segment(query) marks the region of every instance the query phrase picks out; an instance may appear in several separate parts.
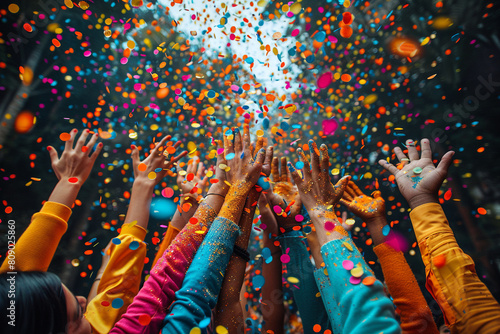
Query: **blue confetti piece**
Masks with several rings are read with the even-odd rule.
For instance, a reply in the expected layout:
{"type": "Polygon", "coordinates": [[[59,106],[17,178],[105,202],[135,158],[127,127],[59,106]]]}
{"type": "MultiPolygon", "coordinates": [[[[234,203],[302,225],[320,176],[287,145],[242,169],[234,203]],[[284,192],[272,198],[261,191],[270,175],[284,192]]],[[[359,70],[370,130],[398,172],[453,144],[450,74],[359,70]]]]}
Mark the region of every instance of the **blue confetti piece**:
{"type": "Polygon", "coordinates": [[[226,156],[226,160],[231,160],[235,157],[235,153],[228,153],[226,156]]]}
{"type": "Polygon", "coordinates": [[[117,298],[112,301],[111,306],[116,309],[117,309],[121,308],[124,304],[124,303],[123,299],[119,298],[117,298]]]}
{"type": "Polygon", "coordinates": [[[121,240],[118,238],[113,238],[112,240],[113,244],[117,245],[121,244],[121,240]]]}
{"type": "Polygon", "coordinates": [[[129,247],[131,250],[135,250],[139,248],[139,242],[137,241],[132,241],[129,246],[129,247]]]}
{"type": "Polygon", "coordinates": [[[263,285],[264,285],[265,281],[264,277],[261,275],[256,275],[253,279],[252,281],[254,288],[260,289],[263,285]]]}
{"type": "Polygon", "coordinates": [[[304,168],[304,163],[301,161],[300,161],[296,163],[295,166],[296,169],[300,169],[304,168]]]}
{"type": "Polygon", "coordinates": [[[201,321],[200,320],[199,327],[201,328],[205,328],[210,324],[211,320],[211,318],[206,318],[201,321]]]}
{"type": "Polygon", "coordinates": [[[382,234],[385,236],[387,236],[390,232],[390,227],[389,225],[385,225],[382,230],[382,234]]]}

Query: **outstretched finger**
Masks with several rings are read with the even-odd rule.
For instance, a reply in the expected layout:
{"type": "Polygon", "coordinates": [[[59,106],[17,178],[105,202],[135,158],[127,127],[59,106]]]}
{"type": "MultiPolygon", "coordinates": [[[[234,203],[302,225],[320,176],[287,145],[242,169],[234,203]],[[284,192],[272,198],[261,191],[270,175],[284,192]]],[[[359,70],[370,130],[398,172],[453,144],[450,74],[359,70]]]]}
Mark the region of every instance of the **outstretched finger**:
{"type": "Polygon", "coordinates": [[[75,146],[75,150],[78,152],[82,151],[82,147],[84,146],[90,131],[88,129],[84,129],[82,133],[77,141],[75,146]]]}
{"type": "Polygon", "coordinates": [[[271,170],[271,175],[274,182],[278,182],[280,181],[279,166],[279,161],[278,157],[273,157],[272,161],[271,170]]]}
{"type": "Polygon", "coordinates": [[[48,146],[47,149],[48,150],[52,165],[56,164],[59,160],[58,154],[55,148],[51,146],[48,146]]]}
{"type": "Polygon", "coordinates": [[[85,150],[88,151],[90,151],[95,145],[99,136],[97,132],[93,134],[91,138],[87,144],[87,145],[82,147],[81,150],[85,152],[85,150]],[[87,147],[87,149],[82,148],[84,147],[87,147]]]}
{"type": "Polygon", "coordinates": [[[344,193],[345,195],[346,193],[353,198],[357,197],[357,195],[351,185],[351,183],[354,184],[352,183],[354,182],[349,182],[344,193]]]}
{"type": "Polygon", "coordinates": [[[168,136],[163,137],[160,142],[156,144],[154,149],[152,150],[150,154],[154,156],[154,153],[157,153],[161,148],[162,150],[167,140],[170,140],[171,136],[170,135],[166,135],[168,136]]]}
{"type": "Polygon", "coordinates": [[[198,165],[197,174],[196,173],[197,177],[200,181],[203,176],[205,171],[205,167],[203,163],[201,161],[198,165]]]}
{"type": "Polygon", "coordinates": [[[95,150],[90,157],[93,161],[95,161],[99,155],[103,148],[103,144],[101,141],[97,146],[95,150]]]}
{"type": "Polygon", "coordinates": [[[138,170],[138,166],[140,163],[139,151],[137,147],[134,145],[131,146],[132,150],[131,155],[134,172],[134,175],[137,175],[138,170]]]}
{"type": "Polygon", "coordinates": [[[323,144],[320,146],[321,156],[321,163],[320,161],[321,167],[321,171],[322,175],[325,179],[329,179],[329,157],[327,145],[323,144]]]}
{"type": "Polygon", "coordinates": [[[411,161],[417,160],[419,159],[419,155],[417,150],[415,141],[411,139],[409,139],[406,141],[406,145],[408,150],[408,156],[410,160],[411,161]]]}
{"type": "Polygon", "coordinates": [[[392,164],[383,159],[382,159],[378,162],[380,166],[381,166],[388,171],[393,175],[396,175],[399,171],[399,169],[392,164]]]}
{"type": "Polygon", "coordinates": [[[285,157],[281,157],[281,164],[279,181],[284,182],[288,182],[291,180],[288,180],[287,167],[287,158],[285,157]]]}
{"type": "Polygon", "coordinates": [[[287,165],[288,168],[294,181],[295,185],[297,185],[299,191],[302,185],[302,179],[299,174],[297,170],[292,166],[291,162],[288,162],[287,165]]]}
{"type": "Polygon", "coordinates": [[[236,154],[239,155],[243,150],[243,145],[241,136],[239,128],[235,128],[233,132],[234,134],[234,149],[236,154]]]}
{"type": "MultiPolygon", "coordinates": [[[[304,166],[303,167],[303,172],[304,176],[306,179],[310,179],[311,177],[311,171],[309,162],[303,150],[299,148],[297,151],[299,155],[300,159],[304,166]]],[[[290,162],[289,163],[290,165],[290,162]]]]}
{"type": "Polygon", "coordinates": [[[406,161],[404,160],[409,158],[407,158],[407,157],[399,147],[395,147],[394,150],[394,154],[395,152],[396,156],[400,162],[406,161]]]}
{"type": "Polygon", "coordinates": [[[224,141],[224,155],[226,156],[230,153],[234,153],[234,148],[232,139],[229,137],[234,135],[232,133],[228,133],[231,131],[225,131],[227,132],[223,135],[224,141]]]}
{"type": "Polygon", "coordinates": [[[421,150],[422,148],[421,157],[423,159],[431,159],[432,161],[432,152],[429,139],[422,139],[421,142],[421,150]]]}
{"type": "Polygon", "coordinates": [[[271,167],[271,162],[273,159],[273,154],[274,148],[273,146],[269,146],[266,151],[266,153],[262,169],[262,172],[268,176],[270,175],[271,167]]]}
{"type": "Polygon", "coordinates": [[[352,181],[349,182],[349,187],[353,189],[353,190],[356,195],[356,196],[360,196],[364,195],[364,194],[356,184],[352,181]]]}
{"type": "Polygon", "coordinates": [[[309,146],[312,168],[312,176],[315,180],[316,179],[320,176],[320,170],[319,155],[320,153],[317,147],[317,145],[314,140],[309,140],[309,146]]]}
{"type": "Polygon", "coordinates": [[[249,125],[247,124],[245,124],[243,128],[243,141],[244,149],[245,149],[249,148],[251,143],[249,129],[249,125]]]}
{"type": "Polygon", "coordinates": [[[437,167],[437,169],[447,174],[448,172],[448,170],[453,160],[454,159],[452,159],[455,153],[454,151],[449,151],[443,156],[437,167]]]}
{"type": "Polygon", "coordinates": [[[72,129],[70,133],[70,139],[65,142],[65,151],[68,151],[74,148],[73,147],[74,140],[78,131],[77,129],[72,129]]]}
{"type": "Polygon", "coordinates": [[[345,176],[339,180],[334,186],[336,196],[340,194],[342,196],[346,189],[351,178],[350,176],[345,176]]]}

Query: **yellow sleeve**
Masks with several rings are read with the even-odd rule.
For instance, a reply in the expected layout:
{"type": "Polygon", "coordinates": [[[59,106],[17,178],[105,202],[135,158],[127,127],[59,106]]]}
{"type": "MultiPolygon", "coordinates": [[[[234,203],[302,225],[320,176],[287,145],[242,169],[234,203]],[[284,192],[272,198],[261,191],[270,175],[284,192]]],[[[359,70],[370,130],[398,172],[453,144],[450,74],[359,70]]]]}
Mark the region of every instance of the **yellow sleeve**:
{"type": "Polygon", "coordinates": [[[15,268],[9,268],[8,257],[4,261],[0,269],[0,273],[4,273],[10,271],[47,271],[61,238],[67,229],[67,222],[72,212],[70,208],[62,204],[54,202],[46,202],[43,206],[40,212],[34,214],[30,224],[26,230],[17,241],[14,249],[15,261],[15,268]]]}
{"type": "Polygon", "coordinates": [[[160,258],[161,258],[164,252],[169,246],[170,244],[175,238],[180,231],[180,230],[169,224],[168,228],[163,239],[159,249],[152,264],[151,268],[153,268],[158,260],[160,258]]]}
{"type": "Polygon", "coordinates": [[[135,225],[127,224],[122,226],[121,231],[118,237],[114,239],[110,247],[110,259],[99,283],[96,297],[88,304],[85,316],[93,328],[95,333],[109,333],[116,323],[125,312],[127,308],[132,302],[139,290],[141,281],[141,275],[144,265],[144,261],[146,254],[146,245],[143,241],[147,232],[144,228],[135,225]]]}
{"type": "Polygon", "coordinates": [[[415,208],[410,215],[419,246],[426,271],[426,287],[438,303],[443,313],[445,321],[452,333],[496,333],[500,328],[500,307],[486,286],[481,282],[476,273],[473,260],[461,250],[456,240],[440,205],[435,203],[428,203],[415,208]]]}

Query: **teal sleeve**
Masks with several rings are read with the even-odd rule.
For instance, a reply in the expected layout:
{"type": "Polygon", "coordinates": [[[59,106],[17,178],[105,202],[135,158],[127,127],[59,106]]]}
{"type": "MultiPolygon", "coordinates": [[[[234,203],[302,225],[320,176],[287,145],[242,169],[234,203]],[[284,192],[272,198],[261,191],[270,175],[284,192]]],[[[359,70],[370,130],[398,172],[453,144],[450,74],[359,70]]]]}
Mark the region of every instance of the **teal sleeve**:
{"type": "Polygon", "coordinates": [[[175,294],[176,301],[171,305],[169,312],[165,318],[162,333],[189,333],[193,327],[200,327],[202,333],[206,333],[208,324],[210,324],[211,312],[216,305],[217,300],[222,284],[227,265],[232,254],[234,245],[240,231],[239,227],[234,223],[227,219],[218,217],[213,223],[207,234],[186,274],[182,287],[175,294]]]}
{"type": "Polygon", "coordinates": [[[333,240],[323,245],[321,251],[327,270],[330,280],[333,294],[337,299],[339,303],[339,308],[343,325],[343,333],[355,334],[376,333],[392,334],[401,333],[400,327],[395,318],[393,305],[389,298],[384,293],[382,283],[377,280],[371,285],[366,285],[360,282],[362,279],[373,275],[357,248],[349,237],[336,240],[333,240]],[[359,266],[363,269],[363,274],[357,282],[355,278],[351,273],[351,270],[344,269],[344,264],[348,267],[350,260],[355,268],[359,266]]]}
{"type": "Polygon", "coordinates": [[[288,249],[288,253],[290,260],[286,265],[288,277],[292,277],[297,278],[298,283],[291,283],[291,287],[303,324],[304,334],[314,334],[313,326],[317,324],[321,326],[322,332],[331,328],[329,321],[328,315],[319,296],[319,291],[314,278],[314,267],[309,258],[309,253],[303,239],[303,235],[301,231],[291,231],[280,237],[283,254],[288,249]]]}
{"type": "Polygon", "coordinates": [[[340,311],[337,300],[335,299],[329,278],[325,273],[326,268],[322,268],[318,269],[315,269],[314,274],[316,281],[317,286],[321,294],[322,300],[330,321],[332,325],[332,332],[335,334],[340,334],[343,332],[342,319],[340,311]]]}

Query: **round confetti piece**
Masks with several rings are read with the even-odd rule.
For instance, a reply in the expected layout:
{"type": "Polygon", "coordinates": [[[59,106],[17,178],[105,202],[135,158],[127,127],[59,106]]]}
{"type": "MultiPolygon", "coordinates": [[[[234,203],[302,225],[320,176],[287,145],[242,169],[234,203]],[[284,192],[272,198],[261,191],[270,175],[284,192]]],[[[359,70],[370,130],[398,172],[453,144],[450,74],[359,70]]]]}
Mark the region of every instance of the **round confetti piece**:
{"type": "Polygon", "coordinates": [[[194,329],[193,327],[189,333],[190,334],[200,334],[202,333],[200,328],[198,327],[194,327],[194,329]]]}
{"type": "Polygon", "coordinates": [[[140,244],[139,243],[139,242],[134,240],[134,241],[131,242],[129,246],[129,249],[134,250],[138,249],[140,244]]]}
{"type": "Polygon", "coordinates": [[[200,329],[201,328],[205,328],[210,324],[211,320],[211,318],[206,318],[202,320],[201,320],[199,324],[200,329]]]}
{"type": "Polygon", "coordinates": [[[146,171],[147,167],[148,166],[144,163],[140,163],[138,166],[138,170],[141,172],[142,172],[146,171]]]}
{"type": "Polygon", "coordinates": [[[289,282],[293,284],[295,284],[299,283],[299,279],[295,277],[289,277],[287,278],[288,282],[289,282]]]}
{"type": "Polygon", "coordinates": [[[286,264],[286,263],[290,262],[290,256],[287,254],[282,254],[280,257],[281,262],[286,264]]]}
{"type": "Polygon", "coordinates": [[[296,163],[295,166],[296,169],[300,169],[304,168],[304,163],[301,161],[300,161],[296,163]]]}
{"type": "Polygon", "coordinates": [[[70,177],[68,180],[68,182],[72,183],[76,183],[78,182],[78,178],[74,177],[70,177]]]}
{"type": "Polygon", "coordinates": [[[235,157],[235,153],[228,153],[225,158],[227,159],[225,160],[231,160],[235,157]]]}
{"type": "Polygon", "coordinates": [[[344,260],[342,263],[343,268],[347,270],[352,270],[354,267],[354,263],[350,260],[344,260]]]}
{"type": "Polygon", "coordinates": [[[390,231],[391,230],[389,225],[385,225],[382,229],[382,234],[385,236],[389,235],[390,231]]]}
{"type": "Polygon", "coordinates": [[[418,175],[422,173],[423,169],[420,167],[416,167],[412,170],[415,175],[418,175]]]}
{"type": "Polygon", "coordinates": [[[434,266],[436,266],[438,268],[442,268],[446,263],[446,256],[442,254],[433,257],[432,261],[434,266]]]}
{"type": "Polygon", "coordinates": [[[357,277],[361,277],[363,275],[364,271],[362,267],[361,266],[357,266],[353,268],[350,272],[352,276],[357,277]]]}
{"type": "Polygon", "coordinates": [[[124,304],[124,303],[123,299],[119,298],[116,298],[112,301],[111,306],[115,309],[120,309],[124,304]]]}
{"type": "Polygon", "coordinates": [[[335,228],[335,223],[330,221],[326,221],[324,226],[325,230],[330,232],[334,230],[335,228]]]}
{"type": "Polygon", "coordinates": [[[77,259],[73,259],[71,262],[72,266],[77,267],[80,265],[80,261],[77,259]]]}
{"type": "Polygon", "coordinates": [[[167,198],[171,198],[174,194],[174,190],[172,188],[168,187],[162,190],[162,196],[166,197],[167,198]]]}
{"type": "Polygon", "coordinates": [[[118,238],[113,238],[112,241],[113,244],[117,245],[121,244],[121,240],[118,238]]]}
{"type": "Polygon", "coordinates": [[[370,286],[374,284],[376,280],[377,279],[373,276],[368,276],[366,277],[362,280],[362,284],[366,286],[370,286]]]}
{"type": "Polygon", "coordinates": [[[229,333],[226,327],[222,326],[223,325],[218,325],[215,330],[217,334],[227,334],[229,333]]]}
{"type": "Polygon", "coordinates": [[[110,303],[107,301],[102,301],[101,304],[102,306],[106,307],[110,306],[110,303]]]}
{"type": "Polygon", "coordinates": [[[361,283],[361,278],[359,277],[351,276],[349,280],[350,283],[354,285],[357,285],[361,283]]]}
{"type": "Polygon", "coordinates": [[[298,222],[302,222],[304,220],[304,216],[303,216],[299,214],[298,213],[295,217],[295,220],[298,222]]]}
{"type": "Polygon", "coordinates": [[[355,219],[351,218],[347,218],[349,219],[346,219],[345,223],[350,226],[354,225],[355,223],[355,219]]]}
{"type": "Polygon", "coordinates": [[[194,224],[198,223],[198,219],[196,217],[192,217],[189,219],[189,223],[194,224]]]}
{"type": "Polygon", "coordinates": [[[265,283],[265,278],[261,275],[257,275],[253,277],[252,281],[253,287],[258,289],[262,288],[262,287],[265,283]]]}
{"type": "Polygon", "coordinates": [[[156,178],[156,173],[154,171],[150,171],[152,172],[148,173],[148,178],[151,180],[155,180],[156,178]]]}
{"type": "Polygon", "coordinates": [[[485,215],[487,214],[487,210],[485,208],[479,207],[477,210],[477,212],[481,215],[485,215]]]}
{"type": "Polygon", "coordinates": [[[63,132],[65,133],[61,133],[59,137],[61,141],[65,141],[63,142],[67,141],[71,139],[71,135],[69,133],[63,132]]]}
{"type": "Polygon", "coordinates": [[[151,322],[151,318],[150,315],[146,314],[141,314],[138,319],[140,324],[143,326],[147,326],[151,322]]]}

